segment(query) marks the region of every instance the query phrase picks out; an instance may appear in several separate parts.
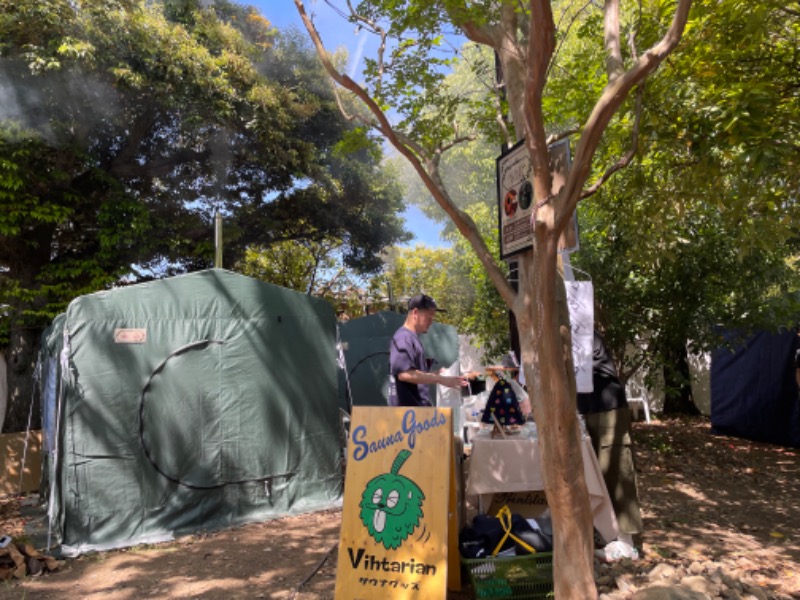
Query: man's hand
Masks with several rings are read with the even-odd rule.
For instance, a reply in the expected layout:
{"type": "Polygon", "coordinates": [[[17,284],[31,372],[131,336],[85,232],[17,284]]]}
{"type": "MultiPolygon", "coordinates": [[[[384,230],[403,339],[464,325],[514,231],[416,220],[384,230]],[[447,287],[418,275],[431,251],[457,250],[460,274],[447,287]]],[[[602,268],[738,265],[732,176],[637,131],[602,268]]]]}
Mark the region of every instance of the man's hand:
{"type": "Polygon", "coordinates": [[[440,376],[437,383],[444,386],[452,388],[456,388],[467,387],[469,384],[468,378],[465,376],[440,376]]]}
{"type": "Polygon", "coordinates": [[[467,376],[445,376],[438,373],[432,373],[420,371],[415,369],[398,373],[396,376],[398,380],[419,385],[422,384],[438,384],[453,388],[461,388],[469,385],[467,376]]]}

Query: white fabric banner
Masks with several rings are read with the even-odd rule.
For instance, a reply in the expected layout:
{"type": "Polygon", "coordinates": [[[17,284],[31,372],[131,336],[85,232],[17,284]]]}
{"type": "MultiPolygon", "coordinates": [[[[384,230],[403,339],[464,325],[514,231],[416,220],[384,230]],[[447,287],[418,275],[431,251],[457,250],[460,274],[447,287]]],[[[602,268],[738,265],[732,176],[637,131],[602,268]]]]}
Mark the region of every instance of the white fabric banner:
{"type": "Polygon", "coordinates": [[[593,339],[594,321],[593,286],[591,281],[566,281],[565,284],[571,327],[573,359],[575,371],[577,389],[578,393],[588,393],[593,391],[592,372],[593,339]]]}

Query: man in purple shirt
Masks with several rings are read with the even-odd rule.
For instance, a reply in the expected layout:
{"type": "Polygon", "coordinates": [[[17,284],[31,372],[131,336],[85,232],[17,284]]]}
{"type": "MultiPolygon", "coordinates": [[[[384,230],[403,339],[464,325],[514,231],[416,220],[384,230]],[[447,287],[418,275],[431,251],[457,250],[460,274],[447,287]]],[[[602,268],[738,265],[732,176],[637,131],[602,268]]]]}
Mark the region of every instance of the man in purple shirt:
{"type": "Polygon", "coordinates": [[[429,365],[419,338],[420,334],[427,332],[434,320],[436,311],[441,311],[431,297],[420,293],[410,299],[405,323],[393,336],[390,346],[390,371],[392,383],[389,392],[389,404],[393,406],[431,406],[428,387],[431,383],[456,388],[468,385],[467,377],[454,377],[428,372],[429,365]]]}

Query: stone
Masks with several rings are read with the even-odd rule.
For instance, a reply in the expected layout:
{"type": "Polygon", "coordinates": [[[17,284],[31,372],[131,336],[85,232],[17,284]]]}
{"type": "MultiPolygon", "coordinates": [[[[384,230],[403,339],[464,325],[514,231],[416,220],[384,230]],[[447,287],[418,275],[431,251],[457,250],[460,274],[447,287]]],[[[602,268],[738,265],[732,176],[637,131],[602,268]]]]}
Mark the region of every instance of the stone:
{"type": "Polygon", "coordinates": [[[742,600],[742,596],[735,589],[728,587],[721,589],[720,595],[726,600],[742,600]]]}
{"type": "Polygon", "coordinates": [[[612,592],[605,594],[601,594],[597,600],[626,600],[627,595],[621,592],[612,592]]]}
{"type": "Polygon", "coordinates": [[[742,591],[741,584],[737,581],[731,576],[723,572],[722,575],[722,583],[728,587],[735,589],[740,592],[742,591]]]}
{"type": "Polygon", "coordinates": [[[616,576],[615,580],[617,587],[620,591],[632,591],[633,585],[632,580],[632,576],[628,574],[622,574],[624,575],[616,576]]]}
{"type": "Polygon", "coordinates": [[[671,580],[675,577],[676,571],[674,567],[666,563],[659,563],[648,573],[648,577],[652,582],[656,582],[660,580],[671,580]]]}
{"type": "MultiPolygon", "coordinates": [[[[745,594],[753,596],[755,600],[768,600],[768,597],[765,591],[759,587],[751,585],[746,585],[744,590],[745,594]]],[[[746,598],[748,596],[743,596],[746,598]]]]}
{"type": "Polygon", "coordinates": [[[704,572],[705,568],[704,565],[697,561],[693,561],[688,568],[688,572],[693,575],[698,575],[704,572]]]}
{"type": "Polygon", "coordinates": [[[644,589],[638,591],[631,596],[630,600],[712,600],[709,596],[700,592],[695,591],[682,586],[656,586],[644,589]]]}
{"type": "Polygon", "coordinates": [[[704,577],[700,576],[690,576],[682,579],[680,583],[683,586],[687,588],[704,594],[710,596],[716,596],[721,586],[717,586],[712,582],[704,577]]]}
{"type": "Polygon", "coordinates": [[[604,586],[609,587],[614,581],[613,577],[609,574],[605,574],[596,578],[596,582],[598,586],[604,586]]]}

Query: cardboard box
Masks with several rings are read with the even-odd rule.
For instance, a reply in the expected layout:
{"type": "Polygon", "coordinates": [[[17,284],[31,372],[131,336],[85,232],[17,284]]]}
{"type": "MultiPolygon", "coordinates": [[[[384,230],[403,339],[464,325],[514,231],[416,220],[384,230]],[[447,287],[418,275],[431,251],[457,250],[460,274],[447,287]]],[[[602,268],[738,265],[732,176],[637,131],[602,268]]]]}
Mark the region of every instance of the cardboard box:
{"type": "Polygon", "coordinates": [[[38,491],[41,479],[42,449],[42,433],[40,429],[35,431],[11,433],[0,435],[0,485],[0,494],[9,495],[38,491]],[[27,451],[25,448],[27,436],[27,451]],[[25,463],[23,468],[23,456],[25,463]]]}
{"type": "Polygon", "coordinates": [[[505,505],[510,509],[512,513],[520,515],[527,519],[534,519],[540,517],[548,508],[545,492],[542,490],[537,490],[526,492],[498,492],[494,494],[491,500],[487,514],[494,515],[505,505]]]}

